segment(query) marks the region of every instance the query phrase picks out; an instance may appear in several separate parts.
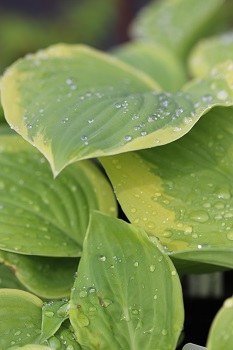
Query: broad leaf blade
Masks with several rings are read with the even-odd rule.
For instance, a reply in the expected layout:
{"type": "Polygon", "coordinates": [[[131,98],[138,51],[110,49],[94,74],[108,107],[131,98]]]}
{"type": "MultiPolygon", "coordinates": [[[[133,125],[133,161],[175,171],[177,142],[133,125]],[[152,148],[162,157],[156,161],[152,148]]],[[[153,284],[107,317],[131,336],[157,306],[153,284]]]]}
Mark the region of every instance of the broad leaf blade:
{"type": "Polygon", "coordinates": [[[63,300],[61,301],[52,301],[43,305],[42,312],[42,328],[41,332],[40,343],[42,343],[54,335],[58,330],[63,322],[68,318],[68,300],[63,300]]]}
{"type": "Polygon", "coordinates": [[[1,263],[0,266],[0,288],[16,289],[25,290],[25,288],[19,281],[15,276],[14,272],[8,267],[1,263]]]}
{"type": "Polygon", "coordinates": [[[38,298],[29,293],[23,291],[8,289],[2,289],[0,292],[0,349],[7,349],[12,346],[20,346],[32,343],[37,343],[40,336],[41,328],[41,317],[42,301],[38,298]]]}
{"type": "Polygon", "coordinates": [[[155,92],[156,87],[155,83],[142,73],[109,56],[101,54],[96,51],[78,46],[55,46],[33,56],[19,61],[7,70],[2,82],[2,100],[8,122],[25,138],[39,149],[48,159],[55,175],[67,165],[80,159],[121,153],[134,150],[147,148],[168,143],[179,138],[189,131],[201,116],[214,105],[231,105],[233,100],[232,95],[232,86],[233,74],[228,70],[230,63],[219,68],[204,81],[195,81],[176,94],[155,92]],[[13,103],[9,98],[12,94],[16,96],[13,103]],[[39,61],[39,68],[35,69],[39,61]]]}
{"type": "Polygon", "coordinates": [[[68,320],[61,325],[61,326],[54,336],[53,336],[46,341],[45,344],[49,346],[53,349],[66,350],[80,350],[81,348],[75,338],[74,331],[68,320]]]}
{"type": "MultiPolygon", "coordinates": [[[[108,150],[120,145],[123,140],[119,141],[119,128],[123,126],[126,115],[118,110],[117,105],[124,102],[129,95],[140,92],[144,92],[159,88],[155,82],[145,75],[116,59],[84,46],[76,45],[57,45],[19,61],[9,69],[2,79],[1,98],[7,120],[21,135],[40,149],[49,160],[55,174],[63,168],[65,164],[73,162],[77,157],[77,149],[79,159],[95,156],[97,150],[103,154],[108,150]],[[9,90],[11,95],[14,93],[15,105],[9,97],[9,90]],[[116,129],[112,123],[112,118],[118,120],[116,129]],[[115,133],[109,136],[109,131],[115,128],[115,133]]],[[[127,123],[121,133],[126,133],[128,128],[127,123]]],[[[132,100],[133,106],[137,101],[132,100]]]]}
{"type": "MultiPolygon", "coordinates": [[[[191,53],[189,59],[189,69],[192,76],[201,77],[208,76],[209,73],[214,66],[221,63],[232,59],[233,55],[233,32],[230,32],[217,36],[201,40],[194,48],[191,53]]],[[[233,66],[228,68],[233,70],[233,66]]]]}
{"type": "Polygon", "coordinates": [[[96,212],[93,214],[88,234],[85,240],[83,253],[71,298],[69,311],[71,323],[74,328],[77,339],[82,347],[93,350],[98,347],[104,350],[110,349],[150,349],[154,348],[163,350],[174,349],[182,327],[183,317],[182,297],[178,276],[171,261],[156,245],[157,241],[152,242],[143,230],[119,220],[111,218],[96,212]]]}
{"type": "Polygon", "coordinates": [[[156,44],[148,43],[147,44],[140,42],[131,42],[120,46],[115,49],[112,53],[123,61],[144,72],[151,77],[160,84],[163,90],[172,92],[174,91],[178,91],[187,79],[184,68],[180,61],[172,51],[168,50],[160,44],[154,45],[156,44]]]}
{"type": "Polygon", "coordinates": [[[45,346],[41,345],[33,344],[30,344],[26,345],[22,347],[19,348],[22,350],[53,350],[52,347],[45,346]]]}
{"type": "Polygon", "coordinates": [[[54,180],[49,165],[44,157],[35,149],[17,135],[1,136],[0,141],[0,162],[1,166],[0,177],[0,229],[1,233],[0,244],[0,249],[13,252],[34,255],[61,257],[70,257],[80,255],[82,248],[82,242],[85,235],[89,219],[89,209],[98,209],[111,215],[116,215],[115,200],[112,190],[106,179],[93,163],[85,161],[71,166],[60,176],[54,180]]]}
{"type": "MultiPolygon", "coordinates": [[[[68,297],[73,284],[73,277],[77,269],[79,259],[75,258],[56,258],[37,256],[28,256],[20,254],[8,253],[0,250],[0,258],[2,258],[5,264],[9,266],[13,269],[18,280],[29,290],[35,294],[47,299],[56,299],[68,297]]],[[[0,277],[2,279],[1,272],[0,277]]]]}
{"type": "Polygon", "coordinates": [[[138,17],[134,20],[131,31],[132,36],[141,39],[161,44],[175,52],[182,57],[186,56],[193,43],[198,40],[201,34],[205,35],[212,23],[213,18],[215,18],[223,3],[223,0],[208,0],[204,1],[200,0],[175,0],[171,1],[167,0],[161,1],[153,1],[139,13],[138,17]]]}
{"type": "Polygon", "coordinates": [[[207,346],[208,350],[218,350],[222,349],[227,350],[232,350],[233,338],[233,297],[232,298],[226,299],[222,307],[217,314],[211,326],[210,332],[208,336],[207,346]]]}
{"type": "Polygon", "coordinates": [[[168,145],[138,152],[133,152],[112,157],[102,158],[102,162],[115,188],[116,194],[123,209],[131,222],[143,228],[151,235],[158,236],[167,252],[178,258],[202,262],[233,268],[233,197],[232,178],[233,174],[232,163],[233,145],[232,136],[233,109],[216,108],[203,117],[199,122],[189,133],[179,140],[168,145]]]}

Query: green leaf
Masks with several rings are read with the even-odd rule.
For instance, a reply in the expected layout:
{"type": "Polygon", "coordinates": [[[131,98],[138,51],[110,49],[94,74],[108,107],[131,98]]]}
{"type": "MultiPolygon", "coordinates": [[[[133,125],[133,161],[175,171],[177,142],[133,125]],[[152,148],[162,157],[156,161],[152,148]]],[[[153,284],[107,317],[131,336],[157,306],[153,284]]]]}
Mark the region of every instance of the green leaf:
{"type": "Polygon", "coordinates": [[[74,331],[68,320],[66,320],[61,326],[54,336],[53,336],[46,341],[46,345],[51,346],[52,349],[67,350],[81,350],[81,348],[75,338],[74,331]]]}
{"type": "Polygon", "coordinates": [[[204,36],[213,25],[215,25],[216,15],[219,11],[224,1],[222,0],[188,0],[164,0],[162,1],[153,1],[143,8],[132,24],[131,35],[136,38],[161,44],[182,57],[186,56],[189,50],[195,42],[199,39],[201,35],[204,36]]]}
{"type": "Polygon", "coordinates": [[[208,336],[207,346],[208,350],[232,350],[233,338],[233,331],[232,333],[233,325],[233,297],[226,299],[222,307],[217,314],[211,326],[210,332],[208,336]]]}
{"type": "Polygon", "coordinates": [[[61,325],[68,317],[68,298],[67,300],[57,301],[52,301],[43,305],[42,312],[42,328],[40,340],[40,343],[42,343],[54,335],[61,325]]]}
{"type": "MultiPolygon", "coordinates": [[[[201,40],[194,48],[191,53],[189,57],[189,68],[191,75],[198,77],[204,77],[208,75],[211,69],[216,65],[232,59],[233,55],[233,31],[221,35],[201,40]]],[[[233,69],[232,65],[229,70],[233,69]]]]}
{"type": "Polygon", "coordinates": [[[22,350],[54,350],[50,347],[49,347],[41,345],[31,344],[27,344],[29,345],[26,345],[22,347],[19,348],[22,350]]]}
{"type": "MultiPolygon", "coordinates": [[[[0,250],[0,256],[6,265],[10,266],[14,271],[17,278],[27,289],[43,298],[50,299],[56,299],[68,297],[73,284],[73,277],[77,269],[79,259],[75,258],[55,258],[36,256],[28,256],[20,254],[9,253],[0,250]]],[[[2,279],[1,272],[0,274],[2,279]]]]}
{"type": "Polygon", "coordinates": [[[186,75],[183,67],[181,63],[172,51],[166,49],[166,48],[159,44],[156,45],[151,43],[134,42],[130,42],[116,48],[112,53],[123,61],[138,69],[143,71],[159,83],[163,90],[172,92],[180,89],[182,85],[186,82],[186,75]]]}
{"type": "Polygon", "coordinates": [[[84,248],[78,271],[78,276],[75,282],[71,297],[69,313],[71,323],[74,328],[77,339],[82,348],[94,350],[98,348],[104,349],[147,349],[174,350],[183,324],[183,308],[181,288],[178,276],[170,259],[160,251],[155,238],[152,242],[143,230],[120,220],[108,217],[95,211],[92,217],[87,235],[84,242],[84,248]]]}
{"type": "MultiPolygon", "coordinates": [[[[127,122],[122,131],[120,129],[126,116],[122,110],[127,111],[128,102],[123,102],[132,94],[159,89],[158,85],[150,78],[113,57],[108,56],[93,49],[80,45],[57,45],[18,61],[8,69],[2,80],[1,91],[1,98],[6,117],[11,126],[30,142],[36,145],[49,160],[56,175],[64,166],[78,159],[96,156],[96,152],[103,154],[108,150],[124,144],[124,138],[119,140],[119,132],[126,133],[129,127],[127,122]],[[9,92],[14,95],[15,104],[9,97],[9,92]],[[117,105],[125,103],[124,107],[120,111],[117,105]],[[118,120],[118,126],[112,125],[112,120],[118,120]],[[110,131],[115,128],[114,134],[110,131]]],[[[131,99],[132,107],[135,111],[138,98],[134,101],[134,95],[131,99]]]]}
{"type": "Polygon", "coordinates": [[[14,272],[8,267],[3,264],[0,264],[0,288],[3,289],[1,288],[19,289],[24,290],[25,288],[19,281],[15,276],[14,272]]]}
{"type": "Polygon", "coordinates": [[[228,69],[232,62],[220,67],[204,81],[193,81],[176,94],[155,92],[157,85],[149,77],[112,57],[102,54],[97,51],[80,46],[58,45],[24,59],[20,60],[7,70],[2,80],[1,95],[6,117],[11,126],[25,138],[39,149],[49,161],[56,176],[66,165],[81,159],[114,154],[161,145],[176,140],[188,132],[201,116],[212,107],[216,105],[231,105],[233,101],[233,91],[232,87],[233,75],[228,69]]]}
{"type": "Polygon", "coordinates": [[[233,136],[233,109],[216,108],[203,117],[191,131],[181,139],[162,147],[103,158],[101,160],[114,186],[119,202],[130,221],[146,230],[150,235],[158,237],[167,252],[178,258],[218,265],[233,268],[233,232],[232,228],[233,222],[233,171],[232,164],[233,144],[232,140],[233,136]]]}
{"type": "Polygon", "coordinates": [[[1,233],[0,246],[2,250],[25,254],[59,257],[72,257],[80,255],[82,248],[82,242],[85,235],[89,219],[89,209],[98,209],[111,215],[116,215],[115,200],[111,187],[103,175],[93,163],[85,161],[73,165],[54,181],[49,165],[44,157],[20,137],[14,135],[0,137],[0,162],[1,166],[0,179],[0,229],[1,233]]]}
{"type": "Polygon", "coordinates": [[[40,336],[41,328],[41,314],[42,302],[40,299],[29,293],[22,291],[10,289],[2,289],[0,292],[0,348],[4,350],[12,346],[20,346],[32,343],[37,343],[40,336]]]}

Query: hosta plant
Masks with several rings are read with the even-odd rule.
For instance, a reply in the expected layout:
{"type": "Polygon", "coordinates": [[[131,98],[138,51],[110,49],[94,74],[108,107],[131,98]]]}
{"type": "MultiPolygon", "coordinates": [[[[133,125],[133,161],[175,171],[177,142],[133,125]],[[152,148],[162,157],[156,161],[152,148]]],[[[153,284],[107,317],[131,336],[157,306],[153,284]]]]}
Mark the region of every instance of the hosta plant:
{"type": "MultiPolygon", "coordinates": [[[[184,319],[182,291],[180,277],[186,273],[209,272],[233,268],[233,155],[233,33],[221,34],[224,4],[222,0],[165,0],[151,3],[135,19],[130,29],[132,40],[106,54],[86,46],[59,44],[20,59],[6,70],[1,80],[1,101],[8,126],[2,121],[0,131],[0,282],[0,348],[4,350],[16,348],[41,350],[56,349],[173,350],[178,346],[184,319]],[[126,218],[116,213],[120,206],[126,218]]],[[[207,346],[209,350],[232,350],[233,301],[230,297],[225,302],[210,330],[207,346]]]]}

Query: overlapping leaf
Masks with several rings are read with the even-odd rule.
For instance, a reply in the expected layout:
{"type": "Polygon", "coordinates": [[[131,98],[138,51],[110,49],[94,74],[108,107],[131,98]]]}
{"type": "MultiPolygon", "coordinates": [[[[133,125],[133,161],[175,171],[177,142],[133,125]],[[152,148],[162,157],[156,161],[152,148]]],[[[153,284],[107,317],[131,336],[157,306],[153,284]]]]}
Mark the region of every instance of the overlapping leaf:
{"type": "Polygon", "coordinates": [[[14,272],[8,267],[1,263],[0,266],[0,288],[17,289],[24,290],[25,288],[19,281],[15,276],[14,272]]]}
{"type": "Polygon", "coordinates": [[[42,328],[40,340],[40,343],[42,343],[53,336],[57,332],[61,325],[68,317],[68,299],[66,300],[56,301],[52,301],[43,305],[42,312],[42,328]]]}
{"type": "Polygon", "coordinates": [[[154,42],[159,43],[170,49],[180,55],[185,56],[193,44],[201,36],[205,35],[212,23],[212,19],[216,19],[216,15],[219,11],[224,1],[222,0],[208,0],[204,1],[200,0],[175,0],[171,1],[167,0],[153,1],[146,7],[144,7],[134,21],[132,26],[131,33],[133,37],[154,42]]]}
{"type": "Polygon", "coordinates": [[[61,326],[54,336],[50,337],[44,344],[51,347],[52,349],[67,350],[80,350],[81,348],[77,341],[76,341],[73,329],[71,326],[69,321],[67,319],[61,326]]]}
{"type": "Polygon", "coordinates": [[[231,350],[233,342],[233,297],[226,299],[222,307],[217,314],[212,324],[208,338],[207,345],[208,350],[231,350]]]}
{"type": "Polygon", "coordinates": [[[1,234],[0,241],[0,249],[18,253],[58,257],[70,257],[80,255],[83,240],[89,220],[89,209],[99,209],[111,215],[116,215],[115,200],[111,188],[102,174],[92,162],[85,161],[68,168],[58,179],[53,179],[49,165],[44,157],[20,137],[14,136],[0,136],[0,162],[1,166],[0,177],[0,230],[1,234]]]}
{"type": "Polygon", "coordinates": [[[106,349],[146,349],[174,350],[182,327],[183,314],[182,298],[178,275],[170,259],[158,248],[156,239],[152,242],[143,230],[120,220],[111,218],[94,211],[87,236],[84,242],[84,249],[78,272],[72,293],[69,312],[71,323],[74,328],[77,339],[81,347],[93,350],[97,348],[106,349]]]}
{"type": "Polygon", "coordinates": [[[127,43],[116,48],[113,52],[114,56],[116,56],[125,62],[138,69],[143,71],[159,83],[163,90],[172,92],[179,90],[186,80],[186,76],[185,71],[183,66],[176,56],[172,51],[168,50],[163,46],[159,44],[156,45],[151,43],[146,44],[141,42],[136,42],[127,43]]]}
{"type": "Polygon", "coordinates": [[[153,80],[115,58],[103,54],[93,49],[78,45],[57,45],[19,61],[9,69],[3,78],[1,89],[1,98],[6,117],[13,128],[42,151],[49,160],[55,174],[67,164],[79,159],[106,153],[112,148],[121,147],[126,143],[125,136],[129,127],[127,120],[128,104],[132,112],[137,110],[137,105],[143,103],[136,93],[149,91],[160,88],[153,80]],[[9,94],[14,95],[14,104],[9,94]],[[125,99],[131,95],[130,101],[125,99]],[[112,124],[114,119],[116,125],[112,124]]]}
{"type": "MultiPolygon", "coordinates": [[[[202,77],[208,76],[211,69],[216,65],[220,63],[224,62],[228,60],[232,60],[233,54],[233,32],[229,32],[212,38],[203,39],[195,46],[190,55],[189,60],[189,70],[193,76],[202,77]]],[[[228,69],[233,71],[233,65],[228,69]]]]}
{"type": "Polygon", "coordinates": [[[168,145],[161,147],[109,157],[102,158],[102,162],[115,188],[116,194],[123,209],[131,222],[145,229],[151,235],[158,236],[167,252],[178,258],[229,267],[233,267],[233,180],[232,156],[233,152],[233,109],[216,108],[203,117],[199,122],[189,133],[179,140],[168,145]]]}
{"type": "MultiPolygon", "coordinates": [[[[18,284],[15,277],[13,281],[17,285],[19,289],[22,289],[21,283],[29,290],[35,294],[47,299],[57,299],[67,297],[70,295],[70,291],[73,284],[73,277],[77,269],[79,259],[75,258],[59,258],[36,256],[31,256],[0,251],[0,257],[6,265],[10,266],[13,269],[18,280],[18,284]]],[[[7,276],[3,275],[1,271],[0,276],[1,279],[5,280],[7,276]]],[[[14,273],[10,271],[12,275],[14,273]]]]}
{"type": "Polygon", "coordinates": [[[0,348],[5,350],[13,346],[21,346],[32,343],[38,344],[41,330],[41,315],[42,301],[38,298],[29,293],[22,291],[10,289],[1,289],[0,292],[0,348]]]}
{"type": "Polygon", "coordinates": [[[219,68],[203,81],[195,81],[189,84],[176,94],[155,92],[157,85],[148,76],[113,58],[82,46],[72,46],[58,45],[19,61],[9,68],[3,78],[1,88],[1,95],[6,117],[11,126],[25,138],[39,149],[48,159],[56,176],[66,165],[81,159],[97,156],[109,155],[166,144],[179,138],[189,131],[201,116],[214,105],[231,105],[233,101],[232,94],[232,87],[233,75],[228,69],[231,63],[227,63],[219,68]],[[10,98],[13,94],[14,99],[10,98]]]}
{"type": "Polygon", "coordinates": [[[26,345],[22,347],[19,348],[22,350],[54,350],[50,347],[36,344],[29,344],[27,345],[26,345]]]}

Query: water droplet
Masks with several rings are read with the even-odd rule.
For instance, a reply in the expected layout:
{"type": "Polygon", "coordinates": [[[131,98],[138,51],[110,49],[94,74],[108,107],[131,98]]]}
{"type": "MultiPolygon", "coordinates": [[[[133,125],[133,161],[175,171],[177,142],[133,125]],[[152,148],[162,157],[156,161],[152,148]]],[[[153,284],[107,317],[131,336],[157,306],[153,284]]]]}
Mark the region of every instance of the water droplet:
{"type": "Polygon", "coordinates": [[[94,119],[89,119],[88,122],[90,124],[94,122],[94,119]]]}
{"type": "Polygon", "coordinates": [[[105,262],[107,260],[106,256],[102,255],[100,256],[99,256],[98,260],[102,262],[105,262]]]}
{"type": "Polygon", "coordinates": [[[88,294],[87,291],[80,291],[79,294],[80,299],[81,298],[85,298],[87,295],[88,294]]]}
{"type": "Polygon", "coordinates": [[[162,335],[166,336],[167,334],[167,330],[165,329],[163,329],[161,333],[162,333],[162,335]]]}
{"type": "Polygon", "coordinates": [[[170,231],[164,231],[163,236],[168,238],[172,236],[173,233],[170,231]]]}
{"type": "Polygon", "coordinates": [[[97,310],[96,307],[90,306],[92,307],[89,307],[88,311],[89,309],[89,312],[95,312],[97,310]]]}
{"type": "Polygon", "coordinates": [[[51,318],[54,316],[54,312],[50,311],[46,311],[44,314],[46,317],[51,318]]]}
{"type": "Polygon", "coordinates": [[[115,107],[118,109],[121,108],[121,104],[119,103],[115,103],[115,107]]]}
{"type": "Polygon", "coordinates": [[[155,270],[155,265],[150,265],[149,271],[150,270],[152,272],[156,271],[155,270]]]}
{"type": "Polygon", "coordinates": [[[233,241],[233,231],[229,231],[227,234],[227,238],[232,241],[233,241]]]}
{"type": "Polygon", "coordinates": [[[72,79],[68,78],[66,81],[67,86],[68,85],[71,85],[73,83],[72,79]]]}
{"type": "Polygon", "coordinates": [[[181,127],[174,127],[173,130],[174,132],[178,132],[182,130],[181,127]]]}
{"type": "Polygon", "coordinates": [[[191,234],[193,230],[193,227],[191,226],[187,226],[186,228],[185,226],[184,233],[186,235],[191,234]]]}
{"type": "Polygon", "coordinates": [[[60,317],[66,317],[67,315],[67,311],[69,307],[69,304],[65,303],[67,304],[65,304],[60,307],[59,308],[57,311],[57,316],[60,317]]]}
{"type": "Polygon", "coordinates": [[[224,188],[220,188],[214,191],[214,195],[219,198],[225,199],[229,199],[231,198],[231,194],[228,189],[224,188]]]}
{"type": "Polygon", "coordinates": [[[139,264],[136,260],[133,264],[134,267],[138,267],[139,265],[139,264]]]}
{"type": "Polygon", "coordinates": [[[112,304],[112,300],[104,298],[103,300],[102,298],[102,304],[101,305],[106,308],[110,305],[112,304]]]}
{"type": "Polygon", "coordinates": [[[131,213],[134,213],[138,210],[136,208],[131,208],[131,213]]]}
{"type": "Polygon", "coordinates": [[[74,347],[72,345],[68,345],[66,348],[66,350],[74,350],[74,347]]]}
{"type": "Polygon", "coordinates": [[[219,90],[221,91],[218,91],[216,96],[217,96],[218,99],[222,100],[226,100],[228,96],[228,95],[227,91],[223,90],[219,90]]]}
{"type": "Polygon", "coordinates": [[[195,221],[202,223],[207,222],[209,220],[209,216],[207,212],[205,211],[197,210],[195,211],[191,211],[189,215],[189,218],[195,221]]]}
{"type": "Polygon", "coordinates": [[[159,263],[160,262],[163,260],[163,256],[160,256],[158,259],[159,263]]]}
{"type": "Polygon", "coordinates": [[[19,331],[16,331],[14,334],[14,336],[17,336],[21,334],[23,332],[19,331]]]}
{"type": "Polygon", "coordinates": [[[128,135],[127,134],[124,138],[125,141],[128,142],[132,140],[132,136],[128,135]]]}
{"type": "Polygon", "coordinates": [[[171,275],[174,276],[177,274],[176,270],[172,270],[171,275]]]}
{"type": "Polygon", "coordinates": [[[158,298],[156,294],[155,294],[153,298],[154,300],[158,300],[156,299],[158,298]]]}
{"type": "Polygon", "coordinates": [[[139,314],[139,310],[135,309],[132,309],[132,314],[134,315],[138,315],[139,314]]]}

